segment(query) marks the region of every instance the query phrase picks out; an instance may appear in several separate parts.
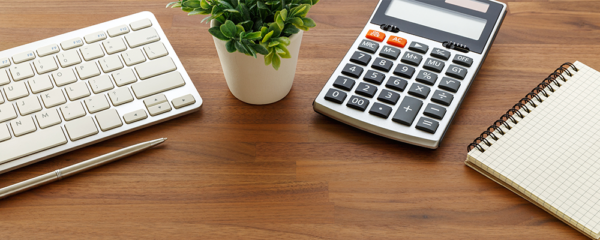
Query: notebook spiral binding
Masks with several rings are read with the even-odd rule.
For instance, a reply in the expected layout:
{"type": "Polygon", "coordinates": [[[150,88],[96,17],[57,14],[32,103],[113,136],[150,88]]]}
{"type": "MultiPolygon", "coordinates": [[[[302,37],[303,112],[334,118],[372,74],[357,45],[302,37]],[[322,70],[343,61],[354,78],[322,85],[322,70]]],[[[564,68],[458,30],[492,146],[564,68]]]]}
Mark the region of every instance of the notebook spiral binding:
{"type": "Polygon", "coordinates": [[[541,94],[545,97],[549,96],[548,92],[544,89],[548,88],[549,91],[554,92],[558,88],[562,86],[558,80],[559,79],[566,83],[567,79],[561,74],[566,73],[569,77],[574,76],[569,69],[570,68],[576,72],[580,71],[575,65],[569,62],[563,64],[539,84],[530,92],[496,121],[489,127],[467,147],[468,152],[475,148],[482,152],[486,151],[481,145],[482,143],[489,147],[493,144],[486,138],[489,137],[496,141],[500,138],[493,133],[497,130],[502,136],[506,132],[499,126],[503,126],[509,130],[512,128],[508,123],[509,119],[514,125],[518,122],[514,115],[522,119],[526,117],[518,111],[522,109],[528,113],[532,112],[531,111],[530,107],[536,108],[537,104],[532,100],[537,99],[538,104],[542,102],[542,98],[538,95],[541,94]]]}

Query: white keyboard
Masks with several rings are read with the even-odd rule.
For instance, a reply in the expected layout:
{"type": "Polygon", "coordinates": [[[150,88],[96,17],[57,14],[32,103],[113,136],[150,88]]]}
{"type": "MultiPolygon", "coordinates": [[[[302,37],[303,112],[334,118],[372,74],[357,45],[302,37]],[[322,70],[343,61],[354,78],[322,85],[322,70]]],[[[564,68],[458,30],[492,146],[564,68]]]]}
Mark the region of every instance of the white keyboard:
{"type": "Polygon", "coordinates": [[[0,52],[0,174],[5,172],[132,131],[183,115],[199,109],[203,103],[200,96],[153,14],[149,12],[142,12],[0,52]]]}

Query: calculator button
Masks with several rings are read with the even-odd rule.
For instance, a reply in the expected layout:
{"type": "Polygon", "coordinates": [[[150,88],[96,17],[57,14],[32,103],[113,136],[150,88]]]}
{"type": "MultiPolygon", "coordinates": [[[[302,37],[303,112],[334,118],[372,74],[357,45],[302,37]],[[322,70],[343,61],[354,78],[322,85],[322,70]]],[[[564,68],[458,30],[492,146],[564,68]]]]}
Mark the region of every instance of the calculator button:
{"type": "Polygon", "coordinates": [[[449,51],[446,51],[439,48],[434,48],[431,53],[431,56],[444,60],[448,60],[450,58],[451,54],[449,51]]]}
{"type": "Polygon", "coordinates": [[[390,77],[386,84],[386,87],[389,88],[403,92],[405,89],[408,83],[409,82],[405,80],[397,77],[390,77]]]}
{"type": "Polygon", "coordinates": [[[342,104],[345,99],[347,95],[345,92],[335,89],[329,89],[329,90],[325,96],[325,99],[332,102],[342,104]]]}
{"type": "Polygon", "coordinates": [[[421,70],[417,76],[416,79],[417,82],[419,82],[432,86],[436,83],[438,76],[435,74],[427,71],[421,70]]]}
{"type": "Polygon", "coordinates": [[[386,105],[379,103],[374,103],[369,112],[370,114],[387,119],[391,113],[392,112],[392,108],[386,105]]]}
{"type": "Polygon", "coordinates": [[[456,65],[450,65],[446,72],[446,75],[449,76],[457,78],[461,80],[463,80],[465,77],[467,73],[467,69],[460,67],[456,65]]]}
{"type": "Polygon", "coordinates": [[[419,111],[423,104],[420,100],[410,97],[405,97],[401,103],[394,116],[392,119],[393,121],[404,125],[411,126],[419,111]]]}
{"type": "Polygon", "coordinates": [[[338,88],[342,89],[343,90],[350,91],[353,87],[355,85],[355,81],[348,78],[347,77],[339,76],[336,80],[333,85],[338,88]]]}
{"type": "Polygon", "coordinates": [[[423,114],[430,117],[440,120],[442,120],[445,115],[446,111],[446,109],[442,107],[435,104],[428,104],[423,114]]]}
{"type": "Polygon", "coordinates": [[[403,38],[395,36],[391,36],[388,40],[387,43],[391,45],[403,48],[406,46],[407,42],[407,40],[403,38]]]}
{"type": "Polygon", "coordinates": [[[413,83],[410,88],[408,92],[411,95],[416,96],[422,98],[427,98],[427,97],[431,90],[430,89],[430,88],[424,85],[416,83],[413,83]]]}
{"type": "Polygon", "coordinates": [[[415,68],[411,67],[407,65],[402,64],[398,64],[394,71],[394,74],[398,76],[404,77],[409,79],[413,76],[415,72],[415,68]]]}
{"type": "Polygon", "coordinates": [[[349,101],[348,100],[347,106],[354,109],[362,111],[365,111],[367,107],[369,104],[369,100],[356,96],[352,96],[349,101]]]}
{"type": "Polygon", "coordinates": [[[453,95],[444,91],[436,90],[436,91],[432,97],[431,100],[433,102],[438,103],[443,105],[448,106],[450,105],[453,99],[453,95]]]}
{"type": "Polygon", "coordinates": [[[389,72],[393,65],[393,62],[390,60],[385,59],[381,58],[376,58],[371,67],[375,69],[387,72],[389,72]]]}
{"type": "Polygon", "coordinates": [[[350,60],[351,62],[365,66],[367,66],[369,63],[371,59],[371,56],[368,54],[356,51],[352,56],[350,60]]]}
{"type": "Polygon", "coordinates": [[[436,60],[432,58],[428,58],[425,62],[423,66],[423,68],[429,70],[439,73],[442,71],[445,66],[444,62],[437,60],[436,60]]]}
{"type": "Polygon", "coordinates": [[[472,65],[473,61],[473,59],[462,55],[456,55],[453,60],[453,64],[454,63],[464,66],[469,67],[472,65]]]}
{"type": "Polygon", "coordinates": [[[386,38],[386,34],[378,31],[373,30],[369,30],[366,36],[369,39],[376,41],[381,42],[386,38]]]}
{"type": "Polygon", "coordinates": [[[370,70],[368,70],[363,79],[366,81],[379,85],[382,83],[385,77],[385,74],[376,71],[370,70]]]}
{"type": "Polygon", "coordinates": [[[429,46],[421,43],[416,42],[412,42],[409,47],[410,50],[421,53],[427,53],[429,46]]]}
{"type": "Polygon", "coordinates": [[[359,78],[363,71],[363,68],[352,64],[347,64],[342,71],[343,74],[351,77],[358,78],[359,78]]]}
{"type": "Polygon", "coordinates": [[[461,83],[459,81],[451,79],[452,78],[443,77],[440,84],[439,83],[439,88],[442,89],[455,93],[457,92],[460,87],[461,83]]]}
{"type": "Polygon", "coordinates": [[[430,133],[435,133],[439,125],[440,124],[436,121],[428,118],[422,117],[418,122],[416,126],[417,129],[430,133]]]}
{"type": "Polygon", "coordinates": [[[371,98],[374,96],[378,89],[374,86],[370,84],[364,83],[361,82],[358,86],[355,92],[360,95],[371,98]]]}
{"type": "Polygon", "coordinates": [[[421,55],[410,52],[406,52],[403,56],[401,60],[404,64],[405,63],[412,65],[417,66],[421,63],[423,57],[421,55]]]}
{"type": "Polygon", "coordinates": [[[379,55],[393,60],[397,60],[401,52],[401,50],[397,48],[388,46],[383,46],[385,47],[381,50],[379,55]]]}
{"type": "Polygon", "coordinates": [[[395,105],[398,101],[401,95],[392,91],[387,90],[383,89],[385,90],[382,90],[377,99],[380,101],[390,104],[395,105]]]}
{"type": "Polygon", "coordinates": [[[378,50],[379,46],[380,45],[375,42],[367,40],[363,40],[359,46],[358,49],[369,53],[374,53],[378,50]]]}

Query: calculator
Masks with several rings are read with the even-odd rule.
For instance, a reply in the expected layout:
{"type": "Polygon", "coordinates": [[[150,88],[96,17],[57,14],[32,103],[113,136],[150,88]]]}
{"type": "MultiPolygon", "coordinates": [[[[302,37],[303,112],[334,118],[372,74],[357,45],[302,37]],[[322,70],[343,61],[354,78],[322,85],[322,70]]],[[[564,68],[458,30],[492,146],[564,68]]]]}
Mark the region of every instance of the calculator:
{"type": "Polygon", "coordinates": [[[313,103],[314,111],[363,130],[392,139],[431,149],[438,148],[451,122],[475,77],[483,63],[506,14],[506,4],[491,0],[381,0],[366,26],[345,56],[313,103]]]}

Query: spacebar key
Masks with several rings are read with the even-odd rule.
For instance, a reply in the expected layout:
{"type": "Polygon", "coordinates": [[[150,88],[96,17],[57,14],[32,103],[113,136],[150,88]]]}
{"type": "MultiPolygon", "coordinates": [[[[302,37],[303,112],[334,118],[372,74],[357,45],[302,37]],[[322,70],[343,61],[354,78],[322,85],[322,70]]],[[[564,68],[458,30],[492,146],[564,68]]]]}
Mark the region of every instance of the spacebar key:
{"type": "Polygon", "coordinates": [[[0,164],[7,162],[29,155],[61,145],[66,144],[67,140],[60,126],[56,126],[47,129],[39,130],[21,137],[18,137],[8,141],[0,143],[0,164]]]}
{"type": "Polygon", "coordinates": [[[172,72],[166,74],[143,81],[136,83],[132,85],[132,89],[137,98],[140,99],[175,88],[180,87],[185,85],[185,82],[179,72],[172,72]]]}

